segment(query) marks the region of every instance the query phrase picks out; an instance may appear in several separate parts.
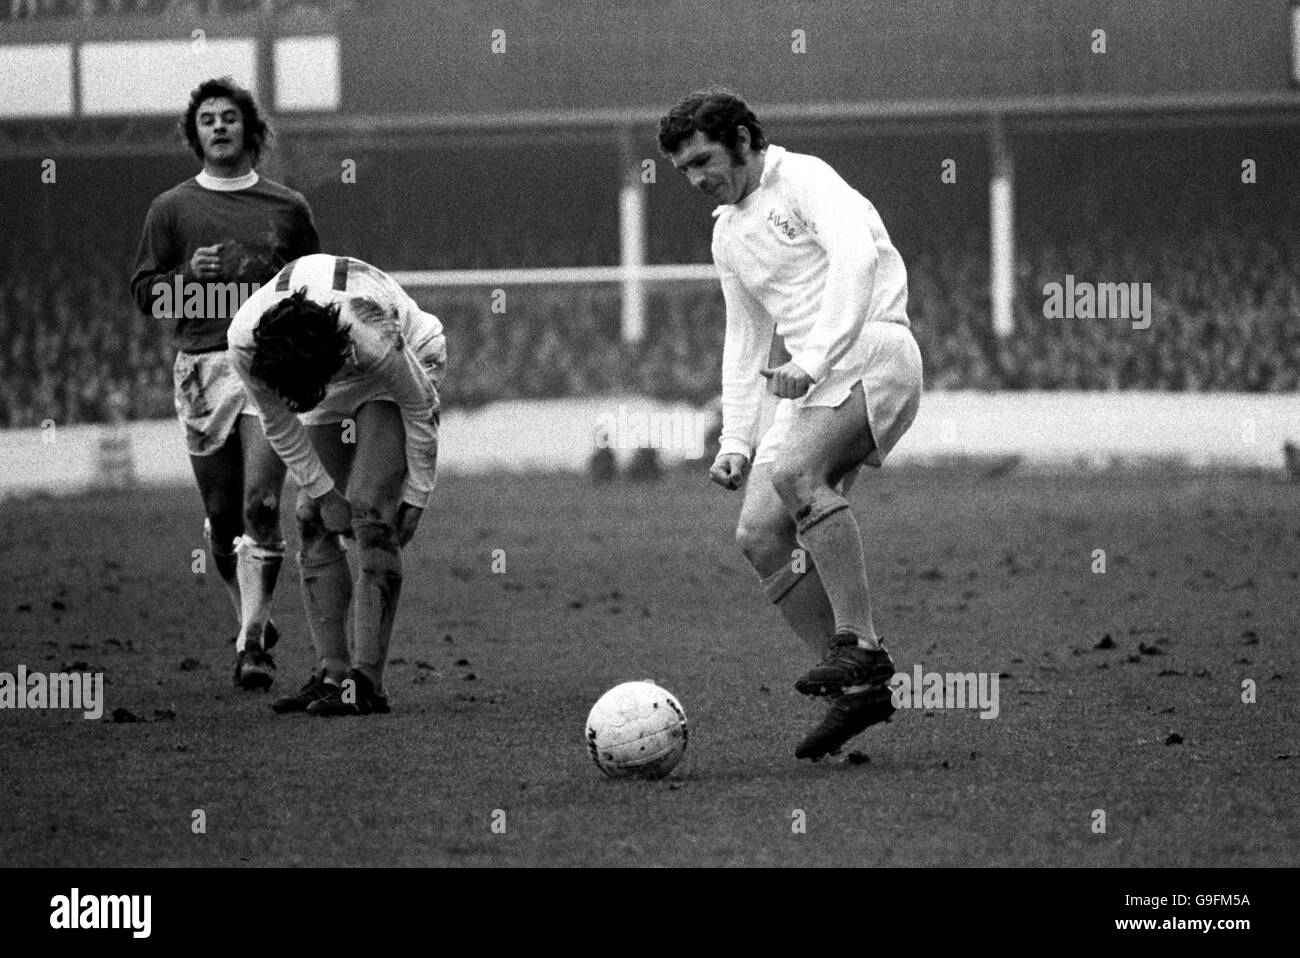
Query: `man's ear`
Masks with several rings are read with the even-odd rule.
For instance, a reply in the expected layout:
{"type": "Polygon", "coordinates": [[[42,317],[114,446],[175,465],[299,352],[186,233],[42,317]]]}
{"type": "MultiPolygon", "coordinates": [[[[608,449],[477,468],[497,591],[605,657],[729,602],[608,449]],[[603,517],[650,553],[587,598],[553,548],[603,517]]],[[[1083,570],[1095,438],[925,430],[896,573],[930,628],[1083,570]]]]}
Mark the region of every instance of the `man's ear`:
{"type": "Polygon", "coordinates": [[[737,147],[743,154],[750,150],[752,139],[748,127],[741,125],[737,130],[737,138],[736,143],[737,147]]]}

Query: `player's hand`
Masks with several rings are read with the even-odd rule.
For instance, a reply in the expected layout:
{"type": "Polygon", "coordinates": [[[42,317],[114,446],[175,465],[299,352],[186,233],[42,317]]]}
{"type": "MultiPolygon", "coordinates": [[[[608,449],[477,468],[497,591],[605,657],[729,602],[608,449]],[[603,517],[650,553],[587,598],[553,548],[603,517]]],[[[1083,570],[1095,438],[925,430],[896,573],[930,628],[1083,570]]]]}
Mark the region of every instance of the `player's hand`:
{"type": "Polygon", "coordinates": [[[221,277],[221,264],[220,255],[222,244],[198,248],[193,255],[189,264],[191,274],[198,279],[215,279],[221,277]]]}
{"type": "Polygon", "coordinates": [[[718,454],[710,470],[710,477],[712,481],[729,490],[737,490],[743,484],[749,468],[749,461],[747,457],[738,453],[718,454]]]}
{"type": "Polygon", "coordinates": [[[350,537],[353,535],[352,524],[352,508],[346,497],[339,492],[337,488],[333,488],[316,500],[322,522],[328,532],[350,537]]]}
{"type": "Polygon", "coordinates": [[[760,370],[760,374],[769,380],[768,389],[770,393],[784,399],[794,399],[803,396],[811,386],[813,381],[807,372],[791,361],[777,368],[760,370]]]}
{"type": "Polygon", "coordinates": [[[396,518],[396,524],[399,546],[404,547],[411,541],[417,529],[424,509],[403,501],[399,507],[396,518]]]}

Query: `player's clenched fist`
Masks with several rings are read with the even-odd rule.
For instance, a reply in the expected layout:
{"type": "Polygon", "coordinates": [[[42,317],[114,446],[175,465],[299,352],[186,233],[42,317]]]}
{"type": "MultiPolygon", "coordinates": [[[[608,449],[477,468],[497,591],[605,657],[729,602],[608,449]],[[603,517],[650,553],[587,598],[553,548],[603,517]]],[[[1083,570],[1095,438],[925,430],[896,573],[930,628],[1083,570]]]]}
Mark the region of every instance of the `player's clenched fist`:
{"type": "Polygon", "coordinates": [[[222,244],[197,248],[189,263],[191,272],[197,279],[207,279],[218,278],[221,274],[220,252],[222,248],[222,244]]]}
{"type": "Polygon", "coordinates": [[[775,369],[761,369],[760,374],[769,380],[769,391],[774,395],[784,399],[792,399],[802,397],[811,386],[813,381],[810,375],[793,362],[788,362],[775,369]]]}
{"type": "Polygon", "coordinates": [[[736,490],[743,484],[748,468],[748,459],[743,455],[736,453],[719,454],[715,460],[710,470],[710,478],[716,483],[730,490],[736,490]]]}
{"type": "Polygon", "coordinates": [[[352,508],[346,497],[339,492],[337,488],[333,488],[316,500],[322,523],[328,532],[349,536],[352,536],[352,508]]]}

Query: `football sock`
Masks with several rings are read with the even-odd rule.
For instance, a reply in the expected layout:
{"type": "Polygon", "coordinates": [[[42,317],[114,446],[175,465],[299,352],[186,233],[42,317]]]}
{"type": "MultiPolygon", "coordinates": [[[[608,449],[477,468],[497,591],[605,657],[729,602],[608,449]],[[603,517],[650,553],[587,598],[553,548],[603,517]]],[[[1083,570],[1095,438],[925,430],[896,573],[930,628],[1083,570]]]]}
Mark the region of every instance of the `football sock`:
{"type": "Polygon", "coordinates": [[[354,608],[354,642],[353,667],[369,677],[377,693],[383,690],[383,673],[403,579],[402,559],[395,528],[390,524],[370,519],[354,519],[353,526],[360,553],[360,569],[356,586],[354,608]]]}
{"type": "Polygon", "coordinates": [[[308,558],[299,552],[300,573],[309,628],[317,655],[319,667],[325,670],[327,678],[336,682],[345,675],[350,665],[347,637],[347,619],[353,591],[352,579],[346,553],[335,537],[331,536],[329,547],[318,545],[317,552],[328,549],[325,554],[308,558]]]}
{"type": "Polygon", "coordinates": [[[239,585],[237,575],[237,557],[233,543],[224,546],[216,541],[213,536],[210,521],[205,519],[204,534],[210,546],[214,564],[232,601],[237,619],[241,617],[242,607],[239,585]]]}
{"type": "Polygon", "coordinates": [[[256,544],[248,535],[235,539],[235,549],[238,558],[237,573],[242,601],[241,629],[237,644],[237,651],[243,651],[249,642],[263,643],[263,632],[270,617],[272,597],[282,563],[285,549],[283,541],[270,545],[256,544]]]}
{"type": "Polygon", "coordinates": [[[825,655],[835,631],[835,619],[831,604],[812,559],[804,558],[805,572],[795,572],[793,559],[771,574],[760,578],[768,600],[775,604],[787,623],[802,640],[819,655],[825,655]]]}
{"type": "Polygon", "coordinates": [[[834,613],[836,633],[851,633],[858,637],[859,645],[868,648],[880,647],[874,627],[859,527],[846,499],[827,489],[812,506],[805,508],[797,518],[799,540],[815,559],[824,588],[834,613]]]}

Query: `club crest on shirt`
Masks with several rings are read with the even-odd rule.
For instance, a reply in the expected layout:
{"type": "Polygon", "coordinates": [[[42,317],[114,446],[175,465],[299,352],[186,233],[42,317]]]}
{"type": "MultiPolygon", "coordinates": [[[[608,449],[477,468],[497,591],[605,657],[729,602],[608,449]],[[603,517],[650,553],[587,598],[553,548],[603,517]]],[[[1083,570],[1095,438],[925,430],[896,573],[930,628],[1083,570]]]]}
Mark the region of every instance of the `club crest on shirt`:
{"type": "Polygon", "coordinates": [[[788,239],[794,240],[799,234],[798,228],[792,224],[789,215],[774,207],[768,211],[767,220],[788,239]]]}

